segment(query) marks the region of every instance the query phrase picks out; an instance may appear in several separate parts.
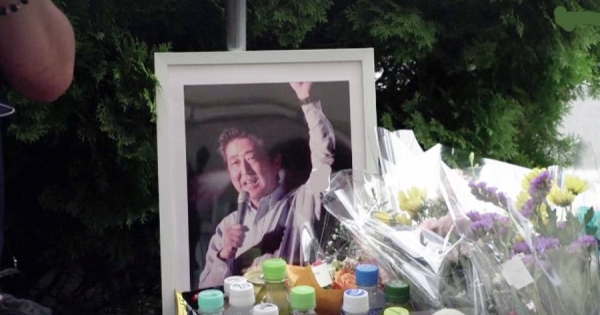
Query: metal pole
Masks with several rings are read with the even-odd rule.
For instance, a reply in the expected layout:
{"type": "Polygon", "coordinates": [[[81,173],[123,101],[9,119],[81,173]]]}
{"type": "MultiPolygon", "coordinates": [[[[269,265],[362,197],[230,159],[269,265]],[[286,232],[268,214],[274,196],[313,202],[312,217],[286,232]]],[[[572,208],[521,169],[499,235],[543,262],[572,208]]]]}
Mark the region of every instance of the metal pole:
{"type": "Polygon", "coordinates": [[[226,0],[227,35],[227,47],[229,51],[246,51],[246,0],[226,0]]]}

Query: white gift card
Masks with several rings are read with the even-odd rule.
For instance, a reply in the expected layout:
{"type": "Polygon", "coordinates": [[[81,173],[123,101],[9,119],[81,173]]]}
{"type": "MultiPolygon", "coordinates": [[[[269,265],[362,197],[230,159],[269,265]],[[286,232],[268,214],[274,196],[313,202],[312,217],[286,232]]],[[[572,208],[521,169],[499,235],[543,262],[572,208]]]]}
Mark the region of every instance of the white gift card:
{"type": "Polygon", "coordinates": [[[518,290],[528,285],[533,283],[533,279],[523,262],[522,263],[521,255],[516,255],[511,259],[503,263],[501,267],[502,273],[507,282],[518,290]]]}
{"type": "Polygon", "coordinates": [[[321,287],[326,287],[332,284],[333,280],[329,269],[329,265],[325,263],[323,263],[317,266],[311,266],[314,275],[316,280],[321,287]]]}

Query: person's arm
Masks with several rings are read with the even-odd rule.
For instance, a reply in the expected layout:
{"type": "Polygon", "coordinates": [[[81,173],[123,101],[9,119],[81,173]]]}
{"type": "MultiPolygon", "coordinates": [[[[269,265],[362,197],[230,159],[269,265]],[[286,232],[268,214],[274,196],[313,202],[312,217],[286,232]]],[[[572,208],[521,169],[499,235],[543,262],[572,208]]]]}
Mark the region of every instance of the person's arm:
{"type": "MultiPolygon", "coordinates": [[[[28,4],[22,5],[18,11],[0,17],[0,30],[2,34],[0,38],[0,68],[12,89],[30,99],[42,102],[50,102],[55,100],[65,92],[71,84],[73,76],[75,53],[75,41],[73,28],[65,15],[49,0],[30,0],[28,4]]],[[[7,7],[18,2],[20,0],[0,0],[0,6],[7,7]]]]}
{"type": "Polygon", "coordinates": [[[308,127],[311,156],[312,172],[307,182],[296,190],[295,195],[286,224],[287,230],[283,238],[280,250],[281,255],[289,262],[302,264],[309,263],[306,250],[301,244],[309,244],[312,240],[305,231],[307,226],[311,227],[314,219],[320,220],[321,210],[321,193],[324,189],[323,184],[328,184],[331,168],[334,161],[335,138],[333,127],[322,111],[320,100],[306,101],[312,99],[310,94],[311,82],[303,83],[290,83],[301,103],[305,103],[302,108],[308,127]]]}
{"type": "Polygon", "coordinates": [[[302,106],[302,107],[309,130],[309,145],[311,153],[311,160],[313,172],[324,167],[331,167],[334,161],[334,156],[333,152],[335,145],[335,140],[333,127],[323,113],[321,107],[320,101],[315,101],[313,102],[302,106]]]}
{"type": "MultiPolygon", "coordinates": [[[[333,127],[322,111],[320,101],[311,99],[311,89],[312,83],[307,82],[301,83],[290,83],[295,92],[300,102],[305,103],[302,108],[308,127],[309,135],[309,145],[311,153],[311,161],[313,172],[309,182],[315,179],[320,180],[323,178],[313,178],[321,171],[330,172],[334,159],[335,139],[333,127]]],[[[327,180],[330,174],[325,174],[327,180]]],[[[322,191],[312,191],[319,194],[322,191]]]]}
{"type": "Polygon", "coordinates": [[[223,219],[217,227],[215,232],[210,241],[206,256],[206,262],[200,276],[198,285],[200,289],[210,287],[223,285],[224,279],[230,275],[229,263],[219,257],[219,253],[222,248],[224,227],[227,221],[232,219],[230,214],[229,216],[223,219]]]}

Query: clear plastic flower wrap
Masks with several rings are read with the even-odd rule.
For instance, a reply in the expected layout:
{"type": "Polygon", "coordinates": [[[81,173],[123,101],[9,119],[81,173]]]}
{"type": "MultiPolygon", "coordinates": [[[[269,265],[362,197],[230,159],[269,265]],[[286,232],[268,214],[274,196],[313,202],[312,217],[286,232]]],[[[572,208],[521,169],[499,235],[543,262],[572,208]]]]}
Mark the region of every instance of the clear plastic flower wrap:
{"type": "Polygon", "coordinates": [[[409,281],[416,292],[420,308],[437,309],[447,307],[459,309],[466,314],[600,314],[600,277],[598,263],[597,239],[600,235],[600,213],[592,210],[599,200],[597,181],[589,180],[595,172],[587,172],[587,181],[574,176],[582,172],[554,167],[533,170],[490,159],[476,158],[473,154],[438,145],[425,152],[419,147],[411,131],[390,132],[379,128],[378,133],[381,174],[367,174],[357,171],[346,171],[335,174],[323,202],[326,209],[341,222],[344,229],[349,231],[354,246],[376,261],[392,277],[401,277],[409,281]]]}
{"type": "Polygon", "coordinates": [[[326,209],[336,217],[353,238],[354,246],[358,246],[366,255],[376,260],[379,267],[394,276],[401,276],[411,282],[424,296],[428,305],[439,306],[438,271],[445,255],[452,248],[452,244],[435,233],[426,229],[396,223],[396,218],[388,208],[391,198],[380,176],[348,170],[336,173],[333,177],[331,184],[332,189],[324,198],[323,202],[326,209]]]}
{"type": "MultiPolygon", "coordinates": [[[[469,225],[455,218],[458,229],[467,239],[471,247],[466,255],[473,270],[474,281],[469,285],[476,289],[475,302],[483,306],[481,314],[600,314],[600,276],[598,266],[597,244],[598,216],[588,202],[598,196],[589,183],[573,175],[574,171],[556,167],[532,170],[489,159],[477,159],[470,153],[467,166],[459,173],[448,167],[443,167],[450,180],[446,184],[446,190],[457,196],[457,206],[469,219],[469,225]]],[[[443,159],[449,164],[460,159],[455,150],[445,150],[443,159]]]]}
{"type": "Polygon", "coordinates": [[[424,153],[411,138],[411,133],[400,134],[401,139],[395,134],[380,131],[380,161],[382,165],[382,174],[365,174],[364,172],[347,170],[333,175],[330,188],[323,198],[323,203],[328,212],[332,214],[350,234],[355,246],[376,262],[389,278],[402,278],[409,281],[413,290],[412,299],[423,309],[438,309],[448,306],[472,309],[473,305],[466,279],[462,270],[449,268],[448,264],[457,264],[458,255],[448,256],[458,250],[462,241],[461,235],[456,231],[446,200],[449,196],[443,189],[443,176],[440,151],[441,146],[435,147],[424,153]],[[452,283],[452,290],[448,289],[448,283],[452,283]]]}

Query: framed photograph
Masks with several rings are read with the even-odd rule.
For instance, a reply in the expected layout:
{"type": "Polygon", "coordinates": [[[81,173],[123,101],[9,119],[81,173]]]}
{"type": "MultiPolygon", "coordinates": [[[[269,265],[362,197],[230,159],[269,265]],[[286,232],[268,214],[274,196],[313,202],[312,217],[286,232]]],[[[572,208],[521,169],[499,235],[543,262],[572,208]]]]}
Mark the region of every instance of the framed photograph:
{"type": "Polygon", "coordinates": [[[348,168],[377,172],[375,130],[376,124],[374,55],[372,49],[179,53],[159,53],[155,55],[155,69],[160,85],[157,91],[157,116],[161,261],[163,314],[175,314],[175,291],[185,291],[222,286],[225,277],[245,274],[270,257],[280,257],[293,264],[304,264],[318,258],[320,246],[332,225],[320,202],[320,192],[325,189],[330,173],[348,168]]]}

